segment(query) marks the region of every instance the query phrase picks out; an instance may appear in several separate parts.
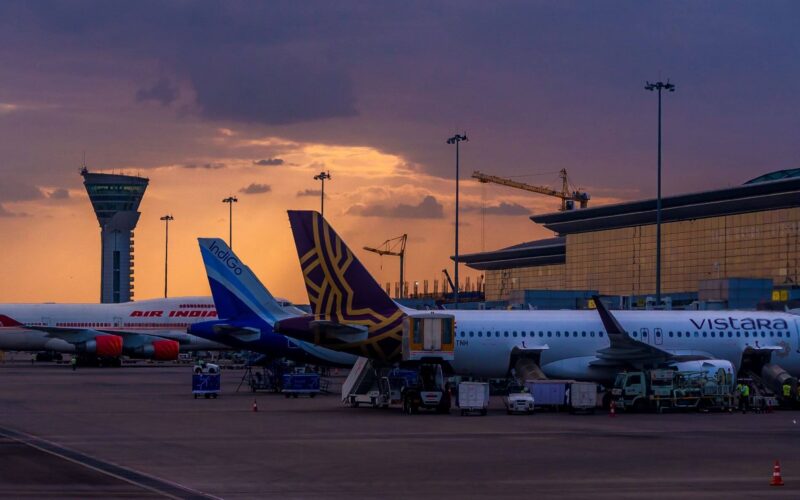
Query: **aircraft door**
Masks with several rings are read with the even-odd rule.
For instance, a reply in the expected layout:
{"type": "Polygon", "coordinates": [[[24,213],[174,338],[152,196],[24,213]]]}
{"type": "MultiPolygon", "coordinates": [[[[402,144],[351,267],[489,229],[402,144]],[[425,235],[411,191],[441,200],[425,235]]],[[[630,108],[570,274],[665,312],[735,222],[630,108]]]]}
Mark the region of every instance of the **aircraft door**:
{"type": "Polygon", "coordinates": [[[115,328],[119,328],[122,327],[122,318],[118,317],[114,317],[113,320],[113,325],[115,328]]]}
{"type": "Polygon", "coordinates": [[[663,343],[663,336],[661,328],[654,328],[653,332],[653,336],[655,344],[658,345],[662,345],[663,343]]]}
{"type": "Polygon", "coordinates": [[[50,317],[42,317],[42,324],[45,326],[54,326],[50,317]]]}

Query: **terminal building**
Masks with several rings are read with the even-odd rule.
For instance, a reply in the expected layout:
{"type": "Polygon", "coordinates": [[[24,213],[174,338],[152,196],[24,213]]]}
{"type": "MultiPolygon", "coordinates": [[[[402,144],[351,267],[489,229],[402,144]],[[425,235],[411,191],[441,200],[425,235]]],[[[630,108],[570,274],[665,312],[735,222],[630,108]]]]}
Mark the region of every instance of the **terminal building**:
{"type": "MultiPolygon", "coordinates": [[[[794,292],[800,278],[800,169],[776,171],[753,179],[740,186],[662,198],[662,255],[661,278],[662,294],[687,301],[707,298],[728,299],[734,283],[751,283],[768,280],[769,292],[794,292]]],[[[598,292],[602,295],[622,297],[623,305],[638,306],[655,293],[655,271],[656,199],[644,200],[530,216],[531,220],[554,232],[556,237],[523,243],[499,250],[463,255],[459,260],[474,269],[485,272],[485,300],[524,303],[525,293],[572,293],[598,292]]]]}
{"type": "Polygon", "coordinates": [[[148,179],[135,176],[99,173],[91,173],[84,167],[81,172],[87,192],[101,228],[101,303],[129,302],[134,296],[134,256],[133,233],[140,215],[138,208],[148,184],[148,179]]]}

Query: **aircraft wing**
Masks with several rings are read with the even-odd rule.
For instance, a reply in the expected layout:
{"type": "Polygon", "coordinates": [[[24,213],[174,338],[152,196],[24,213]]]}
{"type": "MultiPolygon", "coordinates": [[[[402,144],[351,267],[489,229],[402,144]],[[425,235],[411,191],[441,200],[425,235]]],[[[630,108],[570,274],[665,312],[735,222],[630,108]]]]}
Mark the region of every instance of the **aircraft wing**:
{"type": "Polygon", "coordinates": [[[597,361],[590,363],[595,366],[611,366],[623,364],[658,363],[674,359],[676,357],[671,353],[635,339],[630,336],[600,300],[599,296],[594,296],[593,299],[609,338],[610,346],[597,351],[597,361]]]}
{"type": "Polygon", "coordinates": [[[132,331],[83,328],[40,326],[26,326],[25,329],[35,331],[41,331],[47,333],[49,337],[61,339],[70,343],[75,344],[94,340],[97,336],[108,335],[112,335],[122,337],[126,349],[137,348],[151,343],[155,340],[172,340],[165,337],[161,337],[157,335],[132,331]]]}

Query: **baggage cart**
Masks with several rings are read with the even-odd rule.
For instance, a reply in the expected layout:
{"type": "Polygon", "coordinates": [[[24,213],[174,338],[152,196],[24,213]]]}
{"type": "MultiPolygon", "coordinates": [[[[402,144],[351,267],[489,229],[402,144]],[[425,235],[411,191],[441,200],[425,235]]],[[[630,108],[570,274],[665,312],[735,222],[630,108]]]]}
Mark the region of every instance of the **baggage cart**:
{"type": "Polygon", "coordinates": [[[212,364],[206,364],[204,365],[198,365],[194,367],[192,378],[192,394],[196,400],[200,394],[206,399],[211,398],[216,398],[220,395],[221,377],[219,366],[212,364]]]}

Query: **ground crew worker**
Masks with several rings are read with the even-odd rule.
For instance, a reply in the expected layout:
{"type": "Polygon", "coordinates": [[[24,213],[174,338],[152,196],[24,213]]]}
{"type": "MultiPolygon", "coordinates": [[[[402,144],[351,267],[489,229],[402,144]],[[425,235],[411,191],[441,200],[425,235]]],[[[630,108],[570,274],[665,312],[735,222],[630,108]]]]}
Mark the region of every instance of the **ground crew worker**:
{"type": "Polygon", "coordinates": [[[791,401],[791,385],[788,383],[783,383],[782,388],[783,402],[784,406],[789,406],[789,405],[791,401]]]}
{"type": "Polygon", "coordinates": [[[740,404],[740,408],[743,414],[746,414],[749,406],[749,402],[750,390],[749,384],[741,384],[740,404]]]}
{"type": "Polygon", "coordinates": [[[75,371],[77,367],[77,358],[76,356],[72,356],[70,363],[71,363],[72,370],[75,371]]]}

